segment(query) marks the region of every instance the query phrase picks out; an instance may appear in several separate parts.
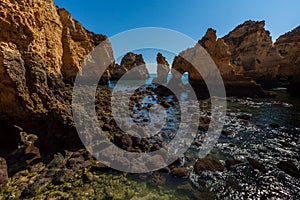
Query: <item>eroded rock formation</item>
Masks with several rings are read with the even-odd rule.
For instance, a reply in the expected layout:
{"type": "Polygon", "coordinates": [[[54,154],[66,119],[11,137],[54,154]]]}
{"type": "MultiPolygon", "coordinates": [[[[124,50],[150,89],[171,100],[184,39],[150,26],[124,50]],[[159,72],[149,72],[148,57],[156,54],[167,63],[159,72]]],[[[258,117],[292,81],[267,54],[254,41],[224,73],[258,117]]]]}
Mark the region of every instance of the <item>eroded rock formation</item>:
{"type": "Polygon", "coordinates": [[[300,26],[298,26],[298,27],[291,31],[279,37],[274,44],[276,49],[283,58],[280,64],[280,67],[278,73],[278,78],[287,80],[291,83],[288,89],[289,92],[296,96],[300,96],[299,90],[300,84],[300,26]]]}
{"type": "Polygon", "coordinates": [[[144,60],[142,54],[137,54],[130,52],[129,51],[122,59],[120,65],[116,64],[114,68],[112,69],[111,74],[111,80],[119,80],[123,75],[127,74],[124,78],[131,80],[143,80],[149,78],[150,76],[148,71],[144,60]]]}
{"type": "MultiPolygon", "coordinates": [[[[13,124],[17,124],[23,127],[29,131],[38,134],[43,134],[41,138],[41,142],[46,141],[45,149],[50,146],[72,144],[68,139],[73,137],[68,136],[76,133],[72,123],[70,106],[71,98],[71,87],[65,84],[73,82],[84,58],[96,45],[107,39],[106,36],[94,34],[86,30],[76,21],[71,16],[66,10],[57,8],[51,0],[40,1],[36,0],[15,0],[11,1],[7,0],[3,0],[0,4],[0,89],[0,119],[13,124]]],[[[0,140],[5,139],[5,134],[9,134],[4,131],[0,136],[0,140]]],[[[112,51],[110,45],[107,45],[108,52],[112,51]]]]}
{"type": "Polygon", "coordinates": [[[232,54],[232,59],[233,63],[239,66],[243,67],[245,76],[251,77],[259,83],[265,88],[269,88],[274,87],[280,84],[279,73],[287,74],[281,70],[280,71],[282,57],[273,45],[272,39],[269,31],[265,30],[265,21],[258,21],[258,22],[249,20],[238,26],[232,31],[227,35],[223,37],[224,41],[229,45],[229,49],[232,54]]]}
{"type": "Polygon", "coordinates": [[[152,81],[160,84],[164,84],[168,82],[167,81],[168,75],[170,71],[169,64],[164,56],[160,53],[158,53],[156,58],[157,64],[157,78],[156,78],[152,81]]]}
{"type": "MultiPolygon", "coordinates": [[[[217,39],[216,31],[212,29],[208,29],[205,36],[200,40],[198,42],[195,47],[186,50],[182,52],[177,56],[175,58],[172,65],[172,70],[176,70],[181,74],[188,72],[189,76],[189,81],[200,97],[206,93],[203,97],[207,97],[208,91],[204,80],[210,80],[210,84],[214,84],[215,76],[217,73],[217,71],[212,71],[207,68],[208,65],[204,66],[207,63],[202,63],[199,58],[195,57],[197,51],[201,51],[200,48],[197,48],[197,45],[204,47],[211,57],[216,65],[223,79],[227,96],[236,96],[240,97],[244,96],[253,97],[261,97],[267,95],[259,85],[255,81],[248,77],[243,76],[243,67],[237,66],[231,62],[231,56],[228,45],[224,41],[223,39],[217,39]],[[198,63],[200,68],[202,69],[201,74],[192,66],[191,62],[198,63]],[[190,58],[189,63],[185,58],[190,58]]],[[[175,78],[180,78],[178,77],[172,77],[175,78]]]]}

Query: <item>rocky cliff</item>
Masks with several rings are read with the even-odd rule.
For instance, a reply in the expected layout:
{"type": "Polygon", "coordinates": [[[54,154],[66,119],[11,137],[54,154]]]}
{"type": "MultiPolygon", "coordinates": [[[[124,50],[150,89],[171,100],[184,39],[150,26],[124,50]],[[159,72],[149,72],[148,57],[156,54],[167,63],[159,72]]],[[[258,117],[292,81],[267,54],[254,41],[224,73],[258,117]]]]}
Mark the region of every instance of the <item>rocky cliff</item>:
{"type": "MultiPolygon", "coordinates": [[[[201,46],[205,48],[212,58],[216,65],[223,79],[227,95],[230,96],[236,96],[241,97],[245,96],[252,97],[262,97],[268,95],[252,78],[246,77],[242,74],[244,71],[242,67],[238,66],[231,62],[231,55],[229,47],[224,41],[223,39],[217,39],[216,31],[212,29],[208,29],[204,37],[200,40],[198,42],[201,46]]],[[[195,69],[184,57],[190,57],[197,51],[196,47],[185,50],[175,57],[172,66],[172,70],[175,70],[182,74],[188,71],[189,75],[189,81],[193,87],[199,95],[197,96],[201,96],[205,93],[208,94],[208,92],[202,76],[211,77],[210,79],[213,80],[214,74],[206,74],[205,70],[203,71],[204,73],[200,75],[195,69]]],[[[207,98],[207,95],[202,96],[207,98]]]]}
{"type": "Polygon", "coordinates": [[[245,76],[251,77],[259,83],[265,88],[269,88],[288,85],[297,67],[297,58],[299,58],[299,37],[297,40],[297,29],[289,33],[282,36],[273,44],[270,32],[265,29],[265,21],[246,21],[246,22],[238,26],[227,35],[223,37],[224,40],[229,46],[233,63],[243,67],[245,76]]]}
{"type": "MultiPolygon", "coordinates": [[[[107,39],[106,36],[92,33],[83,28],[66,10],[57,8],[51,0],[1,0],[0,5],[0,128],[4,130],[0,135],[0,144],[5,143],[6,146],[15,146],[18,132],[13,126],[15,124],[21,126],[27,131],[39,135],[38,145],[47,150],[58,147],[65,148],[69,145],[78,147],[80,143],[74,135],[76,133],[71,116],[72,84],[84,58],[98,44],[107,39]]],[[[243,96],[265,96],[265,92],[261,88],[254,80],[261,82],[283,80],[292,82],[295,87],[299,81],[299,27],[279,38],[273,46],[269,32],[264,29],[264,22],[247,21],[235,29],[222,39],[217,39],[214,29],[209,29],[206,34],[198,43],[208,51],[217,65],[224,79],[228,95],[243,96]]],[[[132,74],[132,78],[145,79],[149,77],[142,55],[129,53],[124,56],[119,66],[114,64],[114,59],[99,83],[106,83],[110,79],[118,79],[127,72],[137,66],[144,66],[132,74]]],[[[189,80],[197,89],[203,85],[203,79],[181,55],[192,53],[193,48],[184,51],[173,60],[172,68],[182,73],[189,72],[189,80]]],[[[168,71],[167,68],[158,67],[158,73],[162,75],[164,82],[168,71]]],[[[157,57],[158,65],[169,65],[160,53],[157,57]]],[[[112,50],[109,42],[106,47],[107,51],[112,55],[112,50]]]]}
{"type": "MultiPolygon", "coordinates": [[[[85,56],[98,44],[106,39],[106,36],[94,34],[86,30],[76,21],[71,16],[66,10],[57,8],[54,4],[52,0],[4,0],[0,2],[0,96],[0,119],[10,124],[17,124],[38,134],[44,134],[40,138],[46,142],[46,148],[52,145],[66,145],[68,136],[75,133],[72,123],[70,106],[71,98],[71,87],[65,83],[72,83],[78,71],[85,56]],[[55,137],[60,139],[55,141],[55,137]]],[[[6,135],[11,133],[3,131],[0,135],[0,140],[6,140],[6,135]]],[[[110,45],[106,48],[110,49],[110,45]]]]}
{"type": "Polygon", "coordinates": [[[279,78],[285,78],[291,80],[292,80],[295,74],[299,74],[300,70],[300,26],[293,30],[279,37],[274,44],[274,46],[279,54],[283,57],[282,58],[278,72],[279,78]]]}
{"type": "Polygon", "coordinates": [[[279,37],[276,41],[274,45],[278,52],[283,58],[280,64],[279,72],[278,74],[278,78],[285,79],[289,81],[290,81],[291,85],[289,87],[289,91],[294,95],[299,96],[300,78],[300,26],[298,26],[298,27],[291,31],[279,37]]]}

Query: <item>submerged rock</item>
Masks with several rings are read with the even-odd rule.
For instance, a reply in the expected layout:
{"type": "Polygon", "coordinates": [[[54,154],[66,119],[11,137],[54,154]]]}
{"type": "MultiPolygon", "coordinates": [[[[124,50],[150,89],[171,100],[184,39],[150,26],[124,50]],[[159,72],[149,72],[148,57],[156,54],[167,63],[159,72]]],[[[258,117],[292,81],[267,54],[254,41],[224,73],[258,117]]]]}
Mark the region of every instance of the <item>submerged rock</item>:
{"type": "Polygon", "coordinates": [[[280,126],[280,125],[276,123],[273,123],[269,124],[270,127],[275,128],[279,128],[280,126]]]}
{"type": "Polygon", "coordinates": [[[203,158],[196,161],[194,168],[196,174],[200,175],[205,171],[210,171],[214,172],[218,171],[223,172],[225,169],[222,163],[218,160],[211,158],[203,158]]]}
{"type": "Polygon", "coordinates": [[[189,170],[187,168],[183,167],[175,167],[171,169],[171,175],[178,177],[187,177],[189,174],[189,170]]]}
{"type": "Polygon", "coordinates": [[[269,172],[268,171],[264,165],[258,161],[254,159],[247,157],[247,160],[249,163],[250,164],[254,167],[253,168],[258,170],[263,173],[269,172]]]}
{"type": "Polygon", "coordinates": [[[296,166],[293,162],[294,161],[289,160],[287,161],[280,161],[277,165],[278,168],[290,175],[296,178],[300,178],[300,168],[299,170],[296,166]]]}
{"type": "Polygon", "coordinates": [[[226,135],[227,136],[235,134],[234,133],[234,131],[232,130],[222,130],[221,134],[226,135]]]}
{"type": "Polygon", "coordinates": [[[230,159],[231,160],[226,160],[225,162],[226,166],[230,166],[229,167],[244,163],[242,160],[230,159]]]}
{"type": "Polygon", "coordinates": [[[251,115],[245,114],[241,114],[236,117],[239,119],[246,120],[247,121],[251,119],[251,115]]]}

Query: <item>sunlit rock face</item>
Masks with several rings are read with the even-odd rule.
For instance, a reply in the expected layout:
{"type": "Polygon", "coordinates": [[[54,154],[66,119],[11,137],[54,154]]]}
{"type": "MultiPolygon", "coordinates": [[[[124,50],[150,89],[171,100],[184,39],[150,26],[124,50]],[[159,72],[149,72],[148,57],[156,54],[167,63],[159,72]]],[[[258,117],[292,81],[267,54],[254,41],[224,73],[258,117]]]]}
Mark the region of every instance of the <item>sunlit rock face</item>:
{"type": "MultiPolygon", "coordinates": [[[[244,69],[240,66],[235,65],[231,61],[231,54],[228,46],[223,39],[217,39],[216,31],[212,29],[208,29],[205,35],[196,45],[201,45],[209,54],[213,60],[217,67],[223,79],[227,96],[244,96],[253,97],[258,96],[262,97],[267,95],[260,86],[252,79],[243,75],[244,69]]],[[[193,57],[199,49],[199,48],[194,47],[181,52],[174,60],[172,66],[172,70],[176,70],[181,74],[188,72],[189,76],[189,81],[193,87],[196,91],[198,96],[202,96],[207,97],[208,92],[203,77],[206,80],[210,80],[213,84],[215,77],[218,72],[208,72],[204,66],[200,67],[202,68],[201,75],[199,73],[185,58],[198,59],[193,57]]],[[[204,65],[200,61],[195,60],[194,63],[199,63],[199,65],[204,65]]],[[[172,79],[177,79],[181,77],[174,76],[172,79]]]]}
{"type": "Polygon", "coordinates": [[[154,79],[153,82],[156,82],[160,84],[164,84],[167,83],[168,73],[169,75],[170,69],[169,64],[164,56],[160,53],[158,53],[156,58],[157,64],[157,78],[154,79]]]}
{"type": "Polygon", "coordinates": [[[291,31],[279,37],[276,41],[274,45],[278,52],[283,58],[279,69],[278,78],[290,81],[291,85],[289,86],[288,91],[292,94],[298,96],[300,96],[299,92],[300,82],[300,26],[298,26],[298,27],[291,31]]]}
{"type": "Polygon", "coordinates": [[[238,26],[232,31],[227,35],[223,37],[225,43],[229,45],[229,49],[232,55],[231,56],[232,61],[235,65],[243,67],[245,77],[246,76],[251,77],[258,82],[262,84],[263,87],[267,88],[276,86],[278,81],[277,76],[279,72],[280,68],[280,64],[282,57],[277,51],[273,44],[270,32],[265,29],[265,21],[258,21],[258,22],[249,20],[238,26]]]}
{"type": "MultiPolygon", "coordinates": [[[[74,128],[72,124],[70,104],[71,100],[71,87],[65,84],[67,83],[72,84],[83,61],[88,53],[92,51],[95,46],[108,38],[106,36],[94,34],[85,29],[76,21],[72,17],[66,10],[57,8],[54,4],[52,0],[46,0],[42,1],[36,0],[3,0],[0,4],[0,93],[0,120],[4,120],[13,124],[21,124],[25,127],[29,127],[30,131],[44,132],[45,136],[39,138],[55,137],[55,133],[59,138],[64,131],[67,139],[69,133],[72,134],[74,128]],[[56,131],[50,135],[47,132],[56,128],[56,131]]],[[[108,52],[112,53],[111,47],[108,42],[106,46],[108,52]]]]}
{"type": "Polygon", "coordinates": [[[137,54],[130,52],[129,51],[122,59],[120,65],[116,64],[112,70],[111,71],[111,80],[118,80],[127,73],[129,73],[124,78],[132,80],[144,80],[150,77],[149,73],[146,67],[146,64],[143,58],[142,54],[137,54]]]}

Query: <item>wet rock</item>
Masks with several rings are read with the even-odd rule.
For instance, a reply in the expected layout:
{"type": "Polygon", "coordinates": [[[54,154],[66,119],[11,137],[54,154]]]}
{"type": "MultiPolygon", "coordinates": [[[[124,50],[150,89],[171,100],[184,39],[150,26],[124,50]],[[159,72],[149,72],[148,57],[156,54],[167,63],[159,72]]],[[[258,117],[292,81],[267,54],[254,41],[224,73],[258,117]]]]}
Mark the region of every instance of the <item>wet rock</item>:
{"type": "Polygon", "coordinates": [[[186,183],[178,186],[177,185],[176,191],[179,193],[185,194],[189,199],[193,199],[198,200],[205,199],[209,200],[217,198],[211,193],[206,191],[200,191],[195,188],[190,184],[188,183],[186,183]]]}
{"type": "Polygon", "coordinates": [[[236,147],[236,145],[232,143],[228,143],[230,144],[227,146],[232,147],[236,147]]]}
{"type": "Polygon", "coordinates": [[[6,155],[6,160],[9,167],[9,175],[12,175],[33,165],[37,163],[41,162],[41,157],[39,149],[35,145],[35,143],[38,138],[36,135],[32,134],[28,134],[25,132],[19,127],[17,127],[20,132],[20,142],[17,149],[11,153],[7,156],[6,155]]]}
{"type": "Polygon", "coordinates": [[[20,133],[21,138],[21,142],[23,143],[20,147],[19,145],[19,150],[23,150],[25,155],[27,164],[30,164],[36,160],[40,161],[41,157],[39,149],[35,145],[35,141],[39,139],[38,138],[36,135],[32,134],[27,134],[26,132],[22,131],[20,133]]]}
{"type": "Polygon", "coordinates": [[[178,177],[187,177],[189,174],[189,170],[187,168],[181,167],[176,167],[171,170],[171,175],[178,177]]]}
{"type": "Polygon", "coordinates": [[[8,171],[6,161],[5,159],[0,157],[0,184],[2,184],[8,177],[8,171]]]}
{"type": "Polygon", "coordinates": [[[268,171],[264,165],[258,161],[254,159],[247,157],[247,162],[248,160],[249,164],[251,164],[253,168],[258,170],[263,173],[269,172],[268,171]]]}
{"type": "Polygon", "coordinates": [[[199,185],[205,187],[206,185],[206,181],[202,179],[199,179],[197,182],[199,185]]]}
{"type": "Polygon", "coordinates": [[[166,177],[161,174],[162,173],[157,172],[153,172],[150,176],[150,178],[149,183],[154,186],[160,185],[164,185],[166,182],[166,177]]]}
{"type": "Polygon", "coordinates": [[[117,157],[117,158],[113,160],[113,163],[114,165],[119,167],[124,170],[128,170],[130,166],[131,163],[130,162],[126,157],[117,157]]]}
{"type": "Polygon", "coordinates": [[[164,173],[170,173],[171,171],[172,170],[168,167],[164,167],[164,168],[159,169],[159,172],[164,173]]]}
{"type": "Polygon", "coordinates": [[[159,168],[165,163],[163,158],[159,155],[156,155],[149,157],[147,160],[146,164],[149,169],[153,169],[154,170],[159,168]]]}
{"type": "Polygon", "coordinates": [[[210,171],[214,172],[218,171],[223,172],[225,169],[222,163],[219,161],[212,158],[204,158],[197,160],[197,162],[195,164],[194,169],[196,173],[196,174],[200,175],[205,171],[210,171]]]}
{"type": "Polygon", "coordinates": [[[211,120],[211,118],[206,116],[201,116],[199,120],[201,120],[199,121],[205,124],[209,124],[211,120]]]}
{"type": "Polygon", "coordinates": [[[64,157],[61,153],[57,153],[56,155],[55,153],[53,160],[46,166],[49,168],[63,168],[65,166],[66,162],[65,158],[64,157]]]}
{"type": "Polygon", "coordinates": [[[77,157],[68,159],[66,166],[69,168],[73,169],[73,170],[77,169],[81,169],[86,168],[91,166],[93,164],[88,160],[86,160],[82,157],[84,156],[79,156],[81,157],[77,157]]]}
{"type": "Polygon", "coordinates": [[[96,162],[98,163],[94,163],[91,167],[90,170],[91,172],[108,171],[110,168],[104,164],[100,162],[96,162]]]}
{"type": "Polygon", "coordinates": [[[300,178],[300,169],[297,168],[295,164],[294,164],[292,160],[289,160],[285,161],[280,161],[277,165],[278,168],[290,175],[296,178],[300,178]]]}
{"type": "Polygon", "coordinates": [[[203,123],[200,122],[198,128],[198,130],[203,131],[207,131],[209,127],[209,124],[203,123]]]}
{"type": "Polygon", "coordinates": [[[235,134],[234,133],[234,131],[232,130],[222,130],[221,134],[222,132],[222,134],[227,136],[235,134]]]}
{"type": "Polygon", "coordinates": [[[67,181],[73,176],[74,172],[73,170],[67,168],[66,165],[67,161],[64,156],[60,153],[56,153],[58,154],[55,154],[53,160],[48,164],[43,172],[44,175],[43,176],[51,179],[53,184],[58,184],[58,185],[63,183],[66,181],[67,181]]]}
{"type": "Polygon", "coordinates": [[[115,134],[114,136],[114,140],[115,144],[123,149],[125,149],[125,150],[131,147],[132,147],[132,141],[130,136],[126,134],[115,134]]]}
{"type": "Polygon", "coordinates": [[[251,119],[251,115],[245,114],[240,114],[242,115],[238,115],[237,118],[239,119],[246,120],[247,121],[251,119]]]}
{"type": "Polygon", "coordinates": [[[279,128],[280,126],[280,125],[276,123],[272,123],[268,125],[272,128],[279,128]]]}
{"type": "Polygon", "coordinates": [[[162,99],[161,104],[163,107],[168,109],[170,106],[171,108],[171,106],[167,100],[163,100],[162,99]]]}
{"type": "Polygon", "coordinates": [[[160,146],[158,144],[154,144],[151,148],[151,151],[156,151],[160,149],[160,146]]]}
{"type": "Polygon", "coordinates": [[[229,167],[241,164],[241,163],[245,163],[241,160],[231,159],[230,160],[226,160],[225,162],[226,166],[230,166],[229,167]]]}

